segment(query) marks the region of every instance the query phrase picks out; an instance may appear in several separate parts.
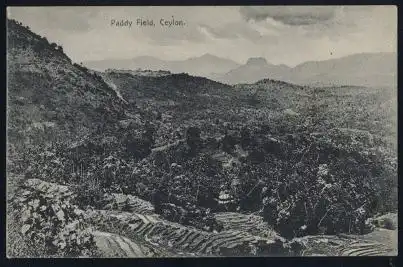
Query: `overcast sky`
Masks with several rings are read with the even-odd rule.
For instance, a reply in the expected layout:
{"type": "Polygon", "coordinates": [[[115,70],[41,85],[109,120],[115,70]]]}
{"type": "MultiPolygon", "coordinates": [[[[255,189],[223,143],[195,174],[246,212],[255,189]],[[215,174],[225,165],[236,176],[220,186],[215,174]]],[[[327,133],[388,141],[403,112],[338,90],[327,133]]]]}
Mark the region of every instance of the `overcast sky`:
{"type": "Polygon", "coordinates": [[[208,53],[243,63],[250,57],[265,57],[268,62],[293,66],[305,61],[330,59],[361,52],[395,52],[397,48],[397,8],[393,6],[304,6],[294,7],[290,6],[236,7],[229,7],[8,7],[8,16],[17,20],[28,26],[35,32],[46,37],[51,41],[61,44],[68,55],[76,62],[91,60],[128,58],[147,55],[169,60],[179,60],[202,55],[208,53]],[[185,27],[160,27],[159,22],[162,17],[168,20],[173,16],[178,20],[186,21],[185,27]],[[111,19],[134,21],[131,28],[121,28],[111,27],[111,19]],[[137,18],[154,19],[155,27],[139,27],[135,25],[137,18]]]}

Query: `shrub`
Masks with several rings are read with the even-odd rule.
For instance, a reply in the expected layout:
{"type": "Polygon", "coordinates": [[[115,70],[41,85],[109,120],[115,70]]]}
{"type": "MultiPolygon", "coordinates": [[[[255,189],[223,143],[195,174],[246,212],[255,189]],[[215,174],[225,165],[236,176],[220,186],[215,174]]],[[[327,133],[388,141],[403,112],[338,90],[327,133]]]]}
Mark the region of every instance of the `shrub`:
{"type": "Polygon", "coordinates": [[[51,193],[47,194],[34,190],[26,189],[21,192],[20,196],[15,198],[13,202],[13,209],[19,209],[21,212],[19,218],[22,224],[20,231],[26,238],[35,244],[45,248],[48,255],[66,257],[92,256],[96,254],[96,247],[91,233],[87,228],[84,218],[83,211],[79,209],[76,205],[71,204],[69,198],[62,194],[51,193]]]}
{"type": "Polygon", "coordinates": [[[77,197],[76,196],[75,203],[76,203],[83,207],[90,206],[100,208],[102,205],[101,201],[102,201],[104,193],[101,186],[100,181],[92,176],[93,177],[87,177],[84,179],[80,179],[80,180],[79,184],[73,187],[77,197]]]}
{"type": "Polygon", "coordinates": [[[56,43],[51,43],[50,46],[51,48],[56,50],[58,46],[56,43]]]}
{"type": "Polygon", "coordinates": [[[193,149],[197,148],[201,141],[200,135],[201,133],[200,129],[197,127],[189,127],[186,132],[186,141],[190,148],[191,147],[193,149]]]}
{"type": "Polygon", "coordinates": [[[387,171],[380,166],[385,164],[373,162],[367,154],[362,152],[365,148],[355,148],[350,152],[347,145],[345,149],[330,150],[327,146],[311,139],[309,148],[316,146],[316,149],[306,149],[300,157],[295,157],[297,162],[290,166],[285,165],[281,168],[277,168],[274,181],[266,181],[267,188],[262,196],[262,201],[264,208],[264,218],[271,224],[284,236],[289,238],[307,234],[336,234],[340,232],[362,234],[367,231],[365,221],[378,212],[384,212],[391,208],[383,206],[391,202],[385,194],[387,190],[392,190],[397,184],[392,183],[388,184],[383,181],[393,181],[395,175],[392,169],[387,171]],[[375,166],[384,170],[377,173],[372,170],[375,166]],[[320,157],[327,153],[326,159],[320,157]]]}

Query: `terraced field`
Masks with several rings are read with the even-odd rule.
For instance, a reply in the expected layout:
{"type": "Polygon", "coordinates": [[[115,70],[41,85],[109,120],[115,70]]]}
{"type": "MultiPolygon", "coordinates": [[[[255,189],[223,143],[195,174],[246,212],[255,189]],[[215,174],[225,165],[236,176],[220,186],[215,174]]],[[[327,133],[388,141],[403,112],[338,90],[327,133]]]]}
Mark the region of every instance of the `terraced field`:
{"type": "Polygon", "coordinates": [[[272,254],[277,254],[281,249],[284,253],[288,253],[280,239],[271,239],[255,236],[245,231],[231,229],[216,233],[205,232],[192,227],[186,227],[179,224],[166,221],[155,215],[147,215],[131,212],[110,211],[100,210],[95,210],[88,213],[88,217],[94,224],[99,226],[105,231],[118,231],[128,237],[134,239],[139,239],[160,249],[165,250],[176,255],[201,256],[218,255],[224,254],[237,255],[243,254],[252,255],[259,253],[272,254]]]}
{"type": "Polygon", "coordinates": [[[294,239],[294,242],[297,242],[304,247],[301,254],[304,256],[319,256],[317,255],[326,256],[330,255],[343,256],[397,256],[397,230],[392,230],[377,228],[374,231],[368,234],[360,236],[356,235],[345,235],[331,236],[327,235],[309,236],[294,239]]]}
{"type": "Polygon", "coordinates": [[[222,223],[225,230],[232,230],[243,231],[249,233],[253,235],[262,237],[267,238],[277,238],[281,239],[281,237],[264,222],[262,216],[251,215],[247,215],[239,213],[233,212],[221,212],[214,215],[215,219],[222,223]]]}
{"type": "MultiPolygon", "coordinates": [[[[215,218],[223,224],[223,232],[208,232],[166,220],[154,213],[154,208],[150,203],[132,195],[116,194],[105,194],[103,201],[106,205],[101,210],[89,208],[85,212],[86,221],[94,228],[93,235],[101,257],[183,257],[206,256],[292,256],[296,255],[313,256],[360,256],[397,255],[397,228],[390,230],[378,228],[366,235],[359,236],[349,235],[327,236],[322,235],[314,236],[307,236],[287,241],[265,224],[260,216],[243,214],[232,212],[223,212],[214,214],[215,218]]],[[[74,201],[75,195],[68,186],[45,182],[38,179],[30,179],[24,182],[24,187],[58,199],[65,198],[74,201]]],[[[397,224],[397,216],[393,224],[397,224]]]]}
{"type": "Polygon", "coordinates": [[[94,231],[93,233],[96,244],[100,251],[102,256],[108,258],[132,258],[153,257],[153,253],[145,247],[140,246],[129,239],[115,234],[107,233],[98,231],[94,231]]]}
{"type": "Polygon", "coordinates": [[[137,197],[131,195],[119,194],[115,194],[105,194],[104,196],[104,200],[107,204],[102,208],[107,210],[110,209],[133,212],[137,212],[143,214],[154,214],[154,208],[152,204],[137,197]]]}

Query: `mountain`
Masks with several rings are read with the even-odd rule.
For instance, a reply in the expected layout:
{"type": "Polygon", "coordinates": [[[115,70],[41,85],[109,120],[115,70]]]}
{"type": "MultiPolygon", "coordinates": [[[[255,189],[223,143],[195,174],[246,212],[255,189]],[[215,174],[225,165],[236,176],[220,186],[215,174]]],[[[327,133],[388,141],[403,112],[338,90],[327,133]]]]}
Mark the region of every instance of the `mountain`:
{"type": "Polygon", "coordinates": [[[192,75],[205,76],[211,73],[225,73],[239,66],[240,65],[231,60],[222,58],[209,54],[205,54],[199,57],[195,57],[184,60],[176,61],[169,61],[161,60],[151,56],[142,56],[131,59],[116,59],[106,60],[90,61],[84,62],[84,65],[91,69],[103,71],[110,68],[115,69],[128,69],[132,70],[141,69],[145,69],[157,71],[158,70],[165,70],[174,73],[188,73],[192,75]]]}
{"type": "Polygon", "coordinates": [[[142,56],[131,59],[108,59],[96,61],[89,61],[82,63],[89,68],[100,71],[104,71],[107,69],[125,69],[134,70],[138,69],[159,70],[165,70],[166,68],[167,62],[156,58],[151,56],[142,56]]]}
{"type": "Polygon", "coordinates": [[[289,66],[281,65],[276,65],[270,64],[263,58],[250,58],[246,63],[246,64],[234,69],[223,75],[211,75],[210,77],[211,79],[230,84],[245,83],[253,83],[259,80],[264,79],[269,77],[276,80],[283,80],[287,78],[287,74],[290,70],[289,66]]]}
{"type": "Polygon", "coordinates": [[[375,86],[385,86],[383,85],[393,86],[397,85],[397,53],[361,53],[335,59],[320,61],[305,62],[293,68],[290,74],[290,80],[299,83],[321,85],[352,85],[375,86]]]}
{"type": "Polygon", "coordinates": [[[209,54],[204,54],[203,56],[191,58],[187,60],[177,63],[178,68],[175,72],[186,72],[190,74],[202,76],[206,76],[210,73],[224,73],[239,66],[239,64],[231,60],[222,58],[209,54]]]}
{"type": "Polygon", "coordinates": [[[368,86],[396,86],[397,82],[397,57],[396,53],[361,53],[340,58],[321,61],[316,61],[306,62],[291,68],[284,65],[275,65],[267,63],[263,58],[252,58],[248,60],[246,64],[234,69],[223,75],[213,75],[209,78],[229,84],[246,83],[253,83],[259,80],[267,78],[277,80],[281,80],[293,83],[308,85],[326,86],[337,85],[368,86]]]}

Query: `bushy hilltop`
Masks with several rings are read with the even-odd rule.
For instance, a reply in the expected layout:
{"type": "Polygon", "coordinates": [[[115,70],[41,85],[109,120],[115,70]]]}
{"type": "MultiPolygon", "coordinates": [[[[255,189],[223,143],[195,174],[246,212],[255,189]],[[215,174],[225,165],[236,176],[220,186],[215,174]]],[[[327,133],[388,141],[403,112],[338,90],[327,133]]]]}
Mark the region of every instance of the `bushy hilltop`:
{"type": "MultiPolygon", "coordinates": [[[[35,146],[49,144],[50,142],[61,143],[69,141],[80,140],[95,131],[113,127],[115,122],[125,117],[133,109],[127,106],[112,88],[106,84],[102,77],[80,65],[72,62],[70,58],[64,53],[62,47],[34,33],[17,21],[8,20],[7,42],[8,46],[7,54],[8,66],[7,72],[8,78],[8,123],[9,155],[21,158],[21,148],[25,153],[30,148],[30,144],[35,146]]],[[[28,166],[20,166],[23,170],[28,166]]]]}
{"type": "Polygon", "coordinates": [[[120,71],[108,71],[105,76],[107,76],[120,90],[124,98],[130,102],[136,101],[136,99],[150,99],[162,101],[179,101],[181,104],[188,103],[191,97],[196,98],[202,95],[209,96],[209,94],[216,94],[220,96],[231,94],[231,87],[202,77],[191,76],[185,73],[177,74],[164,73],[164,75],[158,75],[160,72],[151,72],[148,76],[141,73],[120,71]]]}
{"type": "Polygon", "coordinates": [[[199,77],[182,74],[141,73],[122,71],[94,72],[72,63],[59,46],[51,44],[14,21],[9,21],[8,38],[9,114],[8,130],[9,138],[8,171],[23,175],[24,179],[35,178],[76,187],[79,205],[98,208],[104,193],[121,193],[134,195],[152,203],[155,212],[167,220],[193,227],[205,232],[221,231],[223,227],[213,214],[224,211],[229,212],[260,215],[267,224],[285,238],[321,234],[353,233],[360,234],[367,232],[366,221],[369,217],[397,210],[396,96],[394,91],[383,88],[345,87],[315,88],[266,79],[253,84],[230,86],[199,77]]]}
{"type": "Polygon", "coordinates": [[[160,76],[164,76],[172,74],[170,71],[158,70],[160,71],[144,70],[140,69],[136,70],[115,69],[106,69],[105,72],[108,73],[127,73],[138,76],[152,76],[156,77],[160,76]]]}

